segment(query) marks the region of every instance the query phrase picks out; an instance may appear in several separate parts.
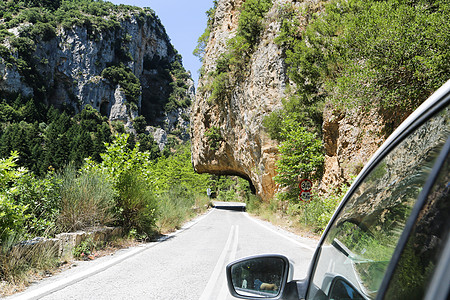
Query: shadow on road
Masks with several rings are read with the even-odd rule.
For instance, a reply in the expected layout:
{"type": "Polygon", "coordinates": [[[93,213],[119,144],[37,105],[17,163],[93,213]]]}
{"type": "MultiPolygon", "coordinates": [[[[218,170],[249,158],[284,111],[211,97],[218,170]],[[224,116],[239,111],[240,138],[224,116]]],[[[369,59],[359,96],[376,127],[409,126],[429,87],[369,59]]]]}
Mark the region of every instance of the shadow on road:
{"type": "Polygon", "coordinates": [[[246,211],[246,207],[245,203],[229,202],[214,202],[213,205],[214,208],[222,210],[241,211],[241,212],[246,211]]]}

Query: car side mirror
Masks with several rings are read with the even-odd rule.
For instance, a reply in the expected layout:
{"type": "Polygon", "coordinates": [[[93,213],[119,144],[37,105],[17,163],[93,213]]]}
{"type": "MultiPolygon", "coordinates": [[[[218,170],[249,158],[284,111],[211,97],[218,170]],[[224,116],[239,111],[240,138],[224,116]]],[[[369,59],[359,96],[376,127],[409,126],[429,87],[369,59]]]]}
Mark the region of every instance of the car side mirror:
{"type": "Polygon", "coordinates": [[[289,261],[285,256],[279,255],[260,255],[241,259],[231,263],[226,268],[228,287],[231,294],[235,297],[243,299],[280,299],[286,287],[287,282],[291,280],[292,275],[289,261]]]}

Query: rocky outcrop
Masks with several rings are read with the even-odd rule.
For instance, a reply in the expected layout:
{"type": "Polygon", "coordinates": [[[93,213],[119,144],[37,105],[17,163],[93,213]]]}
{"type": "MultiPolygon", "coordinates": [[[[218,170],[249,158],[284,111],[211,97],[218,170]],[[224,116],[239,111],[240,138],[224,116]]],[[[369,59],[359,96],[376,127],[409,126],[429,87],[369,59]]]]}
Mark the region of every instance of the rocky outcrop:
{"type": "MultiPolygon", "coordinates": [[[[57,234],[55,238],[50,238],[36,237],[30,240],[23,241],[14,246],[15,247],[25,249],[46,255],[50,253],[54,256],[66,260],[70,260],[74,258],[73,250],[83,242],[89,239],[93,242],[99,242],[103,243],[122,236],[124,230],[120,227],[99,227],[97,228],[92,228],[85,231],[81,231],[57,234]]],[[[28,253],[28,251],[18,251],[18,253],[28,253]]]]}
{"type": "MultiPolygon", "coordinates": [[[[33,97],[58,107],[65,106],[73,107],[75,111],[79,111],[88,104],[95,108],[112,121],[117,120],[124,122],[128,128],[132,128],[132,121],[136,115],[143,115],[149,124],[170,131],[178,130],[185,139],[188,135],[188,122],[180,121],[182,114],[187,115],[191,112],[186,106],[167,111],[165,105],[173,89],[170,84],[177,79],[168,71],[173,63],[181,61],[178,55],[158,18],[150,10],[144,11],[136,9],[136,11],[122,12],[118,15],[111,15],[111,19],[119,20],[119,26],[94,33],[84,26],[74,25],[70,28],[58,25],[55,36],[48,40],[35,40],[35,51],[31,56],[36,58],[35,65],[37,74],[45,83],[46,95],[36,95],[37,89],[31,85],[21,73],[15,63],[7,63],[5,58],[0,57],[0,91],[7,94],[20,94],[25,97],[33,97]],[[132,101],[124,94],[124,86],[102,77],[102,72],[110,66],[117,66],[121,64],[135,76],[140,82],[141,95],[132,101]]],[[[10,43],[11,39],[20,36],[23,28],[33,24],[21,24],[17,27],[8,30],[15,35],[2,43],[11,51],[12,58],[20,58],[17,51],[10,43]]],[[[187,88],[184,97],[194,99],[193,81],[189,79],[184,81],[187,88]]]]}
{"type": "Polygon", "coordinates": [[[338,187],[342,184],[350,183],[353,177],[357,175],[368,161],[372,155],[385,140],[384,123],[385,125],[384,117],[375,110],[365,111],[363,109],[344,112],[337,111],[330,107],[327,107],[324,112],[323,133],[325,157],[324,173],[320,187],[325,194],[330,187],[338,187]]]}
{"type": "MultiPolygon", "coordinates": [[[[278,158],[278,146],[276,141],[270,139],[264,129],[262,122],[265,116],[280,108],[286,93],[285,89],[290,80],[287,78],[282,49],[274,42],[280,28],[279,8],[287,2],[293,2],[297,7],[309,1],[274,0],[274,5],[266,15],[263,25],[264,29],[261,40],[251,58],[245,77],[235,85],[228,100],[217,103],[209,100],[211,93],[207,87],[211,82],[207,74],[215,70],[217,58],[227,50],[227,41],[235,35],[239,17],[239,8],[242,4],[243,0],[218,0],[212,29],[203,60],[203,76],[200,78],[195,102],[192,108],[191,123],[192,159],[195,170],[201,173],[229,174],[238,175],[251,181],[256,191],[266,201],[274,196],[276,188],[273,178],[276,174],[275,162],[278,158]],[[214,136],[218,145],[212,146],[211,132],[218,133],[214,136]]],[[[359,111],[337,112],[331,106],[324,109],[323,137],[326,156],[325,163],[325,173],[321,183],[315,183],[323,193],[343,183],[348,183],[353,175],[357,174],[386,137],[385,130],[386,118],[375,111],[359,111]]]]}
{"type": "MultiPolygon", "coordinates": [[[[192,153],[193,164],[196,171],[201,173],[206,172],[218,174],[238,175],[251,181],[259,195],[265,199],[269,199],[273,196],[275,189],[273,178],[275,174],[275,163],[277,156],[277,143],[269,138],[262,125],[263,118],[277,108],[281,107],[281,101],[283,97],[287,79],[285,72],[285,67],[280,47],[274,43],[280,24],[276,18],[277,13],[276,6],[268,12],[262,39],[249,63],[249,75],[233,89],[230,100],[219,103],[213,103],[208,100],[210,92],[202,90],[209,82],[208,75],[200,78],[195,102],[192,108],[191,123],[192,153]],[[221,136],[218,148],[211,147],[207,133],[213,128],[217,128],[221,136]]],[[[214,24],[205,53],[203,67],[205,75],[215,69],[217,58],[226,51],[226,42],[235,35],[239,14],[239,9],[243,1],[239,0],[222,0],[218,2],[215,15],[214,24]]]]}

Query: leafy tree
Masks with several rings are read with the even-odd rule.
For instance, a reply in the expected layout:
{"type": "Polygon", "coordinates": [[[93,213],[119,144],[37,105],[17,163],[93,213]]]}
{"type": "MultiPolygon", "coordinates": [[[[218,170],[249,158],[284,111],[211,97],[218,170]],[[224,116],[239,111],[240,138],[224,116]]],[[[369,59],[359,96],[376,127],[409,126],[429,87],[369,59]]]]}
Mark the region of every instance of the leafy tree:
{"type": "Polygon", "coordinates": [[[117,193],[116,202],[116,212],[119,218],[119,222],[129,230],[134,229],[147,236],[151,236],[154,230],[154,226],[156,219],[156,200],[153,195],[152,189],[145,175],[145,166],[151,164],[148,152],[140,152],[138,143],[130,151],[128,141],[130,135],[124,134],[115,137],[115,140],[110,144],[106,144],[106,152],[101,154],[102,161],[99,165],[88,159],[84,170],[97,169],[105,173],[110,177],[115,189],[117,193]]]}
{"type": "Polygon", "coordinates": [[[180,145],[180,148],[173,154],[167,157],[161,157],[157,159],[155,163],[147,165],[149,166],[148,180],[152,183],[152,187],[156,195],[160,195],[176,186],[181,187],[196,193],[205,193],[206,189],[212,185],[207,174],[198,174],[194,172],[191,161],[190,144],[180,145]]]}
{"type": "Polygon", "coordinates": [[[20,234],[24,232],[24,225],[29,216],[25,214],[26,208],[25,206],[15,203],[14,199],[11,196],[11,192],[15,188],[13,184],[17,178],[21,177],[25,172],[25,170],[17,168],[16,162],[18,158],[17,152],[13,152],[9,158],[5,159],[0,159],[0,243],[2,243],[14,234],[20,234]]]}
{"type": "Polygon", "coordinates": [[[276,163],[278,175],[275,176],[275,182],[279,184],[285,191],[278,195],[281,199],[294,201],[298,199],[299,191],[298,183],[299,176],[302,178],[307,178],[311,180],[317,180],[321,178],[324,159],[322,140],[318,139],[316,134],[310,132],[304,127],[299,126],[295,120],[290,119],[286,119],[281,122],[283,122],[281,135],[283,141],[279,147],[280,154],[280,158],[276,163]]]}
{"type": "Polygon", "coordinates": [[[139,146],[139,150],[143,152],[149,152],[149,159],[154,160],[161,156],[161,152],[158,145],[150,134],[147,134],[143,133],[138,135],[139,146]]]}
{"type": "Polygon", "coordinates": [[[140,134],[145,132],[147,123],[144,116],[137,116],[133,121],[133,126],[136,131],[137,134],[140,134]]]}

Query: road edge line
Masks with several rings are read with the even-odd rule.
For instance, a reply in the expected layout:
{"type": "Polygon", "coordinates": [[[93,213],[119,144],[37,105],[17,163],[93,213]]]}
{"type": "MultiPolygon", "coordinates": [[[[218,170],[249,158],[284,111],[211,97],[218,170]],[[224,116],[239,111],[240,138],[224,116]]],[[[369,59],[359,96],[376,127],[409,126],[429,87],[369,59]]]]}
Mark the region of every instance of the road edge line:
{"type": "Polygon", "coordinates": [[[311,251],[315,251],[316,249],[316,247],[312,247],[305,245],[304,244],[289,237],[271,228],[264,224],[260,221],[253,218],[246,212],[244,212],[244,215],[251,220],[257,224],[274,233],[282,237],[299,246],[311,251]]]}

